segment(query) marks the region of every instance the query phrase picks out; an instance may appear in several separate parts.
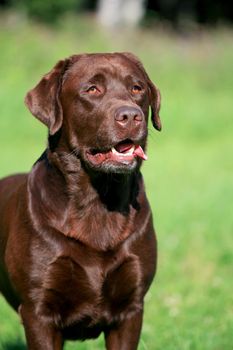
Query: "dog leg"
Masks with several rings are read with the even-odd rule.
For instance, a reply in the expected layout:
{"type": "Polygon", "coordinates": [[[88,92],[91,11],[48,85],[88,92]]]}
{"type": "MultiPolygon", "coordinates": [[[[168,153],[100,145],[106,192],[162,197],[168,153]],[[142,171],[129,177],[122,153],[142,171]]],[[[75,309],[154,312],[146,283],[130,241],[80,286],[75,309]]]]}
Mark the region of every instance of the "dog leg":
{"type": "Polygon", "coordinates": [[[107,350],[136,350],[138,345],[141,330],[142,324],[143,312],[141,311],[132,317],[123,321],[117,328],[114,328],[105,333],[105,338],[106,346],[107,350]]]}
{"type": "Polygon", "coordinates": [[[54,328],[39,319],[32,310],[27,308],[22,305],[20,308],[20,313],[25,331],[26,338],[27,342],[28,350],[62,350],[63,346],[63,342],[61,334],[54,328]]]}

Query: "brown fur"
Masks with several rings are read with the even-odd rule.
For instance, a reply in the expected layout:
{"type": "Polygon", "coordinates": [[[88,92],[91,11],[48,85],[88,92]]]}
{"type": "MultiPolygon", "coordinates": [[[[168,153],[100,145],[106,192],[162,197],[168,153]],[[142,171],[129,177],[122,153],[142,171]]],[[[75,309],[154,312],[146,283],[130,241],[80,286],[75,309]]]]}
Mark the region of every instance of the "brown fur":
{"type": "Polygon", "coordinates": [[[140,172],[141,160],[137,156],[131,163],[117,163],[110,160],[100,162],[93,155],[96,149],[106,151],[125,139],[146,149],[147,123],[150,105],[152,109],[152,121],[155,128],[162,129],[159,117],[160,95],[136,57],[128,53],[76,55],[59,62],[26,96],[26,103],[31,112],[49,128],[48,148],[35,164],[29,174],[14,175],[0,181],[0,289],[8,302],[20,313],[25,330],[28,348],[32,350],[62,350],[64,340],[95,338],[103,331],[106,339],[106,348],[110,350],[132,350],[137,348],[142,323],[143,299],[153,279],[156,263],[156,245],[151,213],[144,189],[143,180],[140,172]]]}

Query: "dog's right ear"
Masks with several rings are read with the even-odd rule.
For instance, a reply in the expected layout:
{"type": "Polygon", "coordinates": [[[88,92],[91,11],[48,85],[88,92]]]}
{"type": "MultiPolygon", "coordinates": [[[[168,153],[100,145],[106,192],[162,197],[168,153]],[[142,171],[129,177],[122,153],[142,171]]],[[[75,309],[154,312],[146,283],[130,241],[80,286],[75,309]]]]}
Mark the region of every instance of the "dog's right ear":
{"type": "Polygon", "coordinates": [[[63,113],[61,103],[59,97],[60,92],[62,83],[62,79],[69,62],[69,58],[58,62],[51,71],[44,76],[41,80],[33,89],[28,92],[25,98],[25,103],[33,115],[46,125],[49,129],[51,135],[55,134],[60,128],[62,124],[63,118],[63,113]]]}

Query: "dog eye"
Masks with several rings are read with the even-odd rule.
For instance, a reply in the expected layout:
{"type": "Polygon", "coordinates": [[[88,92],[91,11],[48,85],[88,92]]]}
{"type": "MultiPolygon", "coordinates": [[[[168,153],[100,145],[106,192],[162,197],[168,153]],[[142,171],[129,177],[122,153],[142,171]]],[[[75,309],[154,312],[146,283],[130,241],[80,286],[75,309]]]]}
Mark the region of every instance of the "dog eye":
{"type": "Polygon", "coordinates": [[[96,87],[98,86],[93,85],[89,87],[86,91],[87,93],[92,94],[96,94],[100,93],[100,90],[96,87]]]}
{"type": "Polygon", "coordinates": [[[137,94],[141,92],[142,90],[141,86],[137,85],[134,85],[132,88],[132,92],[133,94],[137,94]]]}

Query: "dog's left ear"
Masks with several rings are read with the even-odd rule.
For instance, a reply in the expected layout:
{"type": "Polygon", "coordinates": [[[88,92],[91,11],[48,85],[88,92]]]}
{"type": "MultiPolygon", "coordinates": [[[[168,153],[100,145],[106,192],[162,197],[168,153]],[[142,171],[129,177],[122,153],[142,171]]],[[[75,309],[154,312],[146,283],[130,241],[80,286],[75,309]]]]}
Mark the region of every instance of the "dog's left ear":
{"type": "Polygon", "coordinates": [[[150,79],[149,79],[148,83],[150,91],[150,96],[151,114],[151,118],[153,126],[159,131],[161,131],[162,127],[162,126],[159,114],[161,102],[161,95],[159,89],[152,83],[150,79]]]}
{"type": "Polygon", "coordinates": [[[28,92],[25,98],[25,103],[33,115],[47,126],[51,135],[55,134],[60,128],[62,124],[63,118],[63,113],[61,103],[59,97],[60,92],[61,88],[63,75],[69,62],[69,58],[58,62],[51,71],[44,76],[41,80],[33,89],[28,92]]]}
{"type": "Polygon", "coordinates": [[[121,53],[135,64],[142,72],[144,75],[148,83],[149,92],[150,96],[149,95],[150,100],[151,112],[151,117],[152,123],[155,129],[156,129],[161,132],[162,126],[159,114],[160,107],[161,101],[161,95],[159,89],[153,84],[143,66],[140,60],[133,54],[128,52],[121,53]]]}

